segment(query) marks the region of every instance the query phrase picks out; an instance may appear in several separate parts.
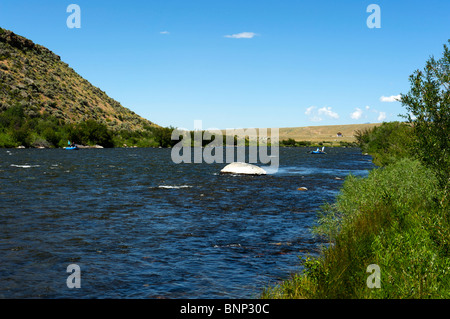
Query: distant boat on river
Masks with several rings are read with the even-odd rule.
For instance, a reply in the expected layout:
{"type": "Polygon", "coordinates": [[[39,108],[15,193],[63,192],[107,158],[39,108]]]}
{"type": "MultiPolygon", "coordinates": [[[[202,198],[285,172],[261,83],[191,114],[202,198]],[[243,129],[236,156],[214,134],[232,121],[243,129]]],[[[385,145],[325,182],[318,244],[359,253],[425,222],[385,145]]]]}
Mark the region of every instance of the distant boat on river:
{"type": "Polygon", "coordinates": [[[321,151],[318,147],[316,151],[312,151],[309,153],[314,154],[328,154],[324,151],[325,147],[322,147],[321,151]]]}
{"type": "Polygon", "coordinates": [[[77,150],[79,149],[77,145],[74,143],[70,143],[72,142],[68,141],[68,146],[64,148],[66,149],[64,150],[77,150]]]}

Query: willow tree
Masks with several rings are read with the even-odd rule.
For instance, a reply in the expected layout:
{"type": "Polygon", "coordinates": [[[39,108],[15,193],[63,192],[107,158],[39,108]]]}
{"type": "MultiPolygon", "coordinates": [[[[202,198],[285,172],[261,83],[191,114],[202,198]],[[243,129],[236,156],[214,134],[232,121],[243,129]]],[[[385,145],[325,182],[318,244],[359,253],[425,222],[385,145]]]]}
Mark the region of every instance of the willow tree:
{"type": "Polygon", "coordinates": [[[401,102],[409,112],[406,117],[413,127],[416,139],[414,147],[414,152],[424,164],[435,170],[442,186],[448,190],[450,186],[450,51],[448,46],[444,44],[444,49],[443,56],[439,59],[435,59],[432,55],[427,62],[424,69],[415,71],[410,77],[411,88],[407,95],[401,94],[401,102]]]}

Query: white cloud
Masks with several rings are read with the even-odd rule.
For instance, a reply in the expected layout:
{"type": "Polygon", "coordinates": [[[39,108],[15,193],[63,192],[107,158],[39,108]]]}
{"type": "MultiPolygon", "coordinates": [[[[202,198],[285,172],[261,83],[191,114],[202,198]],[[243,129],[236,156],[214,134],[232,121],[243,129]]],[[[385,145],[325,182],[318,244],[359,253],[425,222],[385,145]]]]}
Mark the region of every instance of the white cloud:
{"type": "Polygon", "coordinates": [[[323,116],[325,116],[337,119],[339,118],[339,115],[335,112],[333,112],[331,107],[324,107],[317,109],[317,107],[315,106],[311,106],[306,109],[305,114],[309,116],[309,120],[313,122],[319,122],[323,120],[323,116]]]}
{"type": "Polygon", "coordinates": [[[160,34],[170,34],[170,32],[168,31],[161,31],[160,34]]]}
{"type": "Polygon", "coordinates": [[[398,95],[394,96],[388,96],[390,97],[381,96],[380,99],[381,102],[395,102],[400,100],[401,96],[402,95],[398,95]]]}
{"type": "Polygon", "coordinates": [[[378,121],[384,121],[386,118],[386,112],[379,112],[378,121]]]}
{"type": "Polygon", "coordinates": [[[335,112],[333,112],[331,107],[323,107],[318,110],[318,115],[324,115],[333,118],[338,119],[339,117],[339,115],[335,112]]]}
{"type": "Polygon", "coordinates": [[[229,35],[225,35],[226,39],[227,38],[242,39],[240,38],[250,39],[256,36],[258,34],[251,32],[243,32],[241,33],[229,35]]]}
{"type": "Polygon", "coordinates": [[[314,111],[318,108],[315,106],[311,106],[306,109],[305,114],[310,116],[309,119],[310,121],[315,122],[319,122],[323,120],[322,118],[318,116],[316,111],[314,111]]]}
{"type": "Polygon", "coordinates": [[[310,121],[315,122],[319,122],[323,120],[322,118],[316,115],[315,115],[309,119],[310,121]]]}
{"type": "Polygon", "coordinates": [[[370,109],[370,106],[366,105],[368,106],[365,106],[365,109],[368,110],[370,109]]]}
{"type": "Polygon", "coordinates": [[[311,106],[307,108],[305,112],[306,115],[311,115],[314,109],[316,109],[316,108],[315,106],[311,106]]]}
{"type": "MultiPolygon", "coordinates": [[[[363,113],[363,112],[360,108],[356,108],[354,112],[352,113],[351,114],[351,118],[357,120],[361,118],[363,113]]],[[[367,105],[366,108],[367,110],[367,105]]]]}

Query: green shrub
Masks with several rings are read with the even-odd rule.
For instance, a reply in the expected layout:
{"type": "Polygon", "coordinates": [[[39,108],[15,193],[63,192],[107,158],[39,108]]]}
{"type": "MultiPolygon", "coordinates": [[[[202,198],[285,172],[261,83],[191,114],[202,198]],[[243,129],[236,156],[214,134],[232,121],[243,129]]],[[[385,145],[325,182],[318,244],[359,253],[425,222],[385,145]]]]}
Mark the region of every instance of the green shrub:
{"type": "Polygon", "coordinates": [[[321,256],[303,262],[304,272],[275,287],[267,288],[262,297],[269,298],[450,298],[450,259],[449,248],[450,238],[449,207],[441,202],[443,191],[438,191],[438,180],[431,170],[426,168],[417,161],[403,159],[397,163],[371,171],[368,178],[347,177],[335,204],[324,206],[314,231],[316,235],[329,239],[329,245],[325,246],[321,256]],[[366,271],[369,264],[378,264],[381,270],[381,289],[371,289],[367,287],[366,280],[369,275],[366,271]]]}
{"type": "Polygon", "coordinates": [[[283,140],[280,142],[280,146],[291,147],[296,146],[296,141],[294,139],[290,138],[287,140],[283,140]]]}
{"type": "Polygon", "coordinates": [[[10,148],[18,146],[16,140],[15,142],[11,135],[3,132],[0,132],[0,148],[10,148]]]}
{"type": "Polygon", "coordinates": [[[312,144],[312,142],[310,141],[301,141],[297,142],[297,145],[300,146],[311,146],[312,144]]]}
{"type": "Polygon", "coordinates": [[[417,70],[410,78],[411,88],[409,94],[401,94],[401,101],[408,111],[408,115],[406,116],[413,127],[416,138],[416,142],[413,148],[414,154],[424,163],[435,170],[439,179],[441,185],[450,188],[450,79],[450,50],[448,46],[444,45],[443,57],[437,60],[433,56],[428,60],[423,71],[417,70]]]}
{"type": "Polygon", "coordinates": [[[363,152],[372,155],[374,163],[379,166],[385,166],[395,162],[400,159],[412,156],[411,148],[415,141],[415,138],[411,126],[405,123],[397,122],[388,122],[376,127],[362,131],[356,131],[355,136],[359,146],[363,152]]]}

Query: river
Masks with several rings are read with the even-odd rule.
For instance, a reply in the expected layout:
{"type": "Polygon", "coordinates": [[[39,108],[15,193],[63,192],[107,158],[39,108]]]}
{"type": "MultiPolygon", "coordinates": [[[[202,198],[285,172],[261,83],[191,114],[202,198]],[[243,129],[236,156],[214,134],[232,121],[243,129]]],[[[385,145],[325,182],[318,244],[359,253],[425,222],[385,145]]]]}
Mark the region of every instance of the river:
{"type": "Polygon", "coordinates": [[[218,174],[225,164],[176,164],[171,162],[171,149],[85,149],[74,151],[59,149],[0,149],[0,298],[256,298],[264,288],[300,270],[299,256],[317,255],[321,243],[310,234],[319,206],[333,201],[347,175],[366,176],[373,165],[369,156],[363,156],[358,148],[329,148],[326,155],[308,154],[309,148],[280,148],[280,169],[265,176],[235,176],[218,174]],[[68,288],[67,279],[71,274],[66,268],[74,263],[80,268],[80,288],[68,288]],[[308,191],[298,191],[298,187],[307,187],[308,191]]]}

